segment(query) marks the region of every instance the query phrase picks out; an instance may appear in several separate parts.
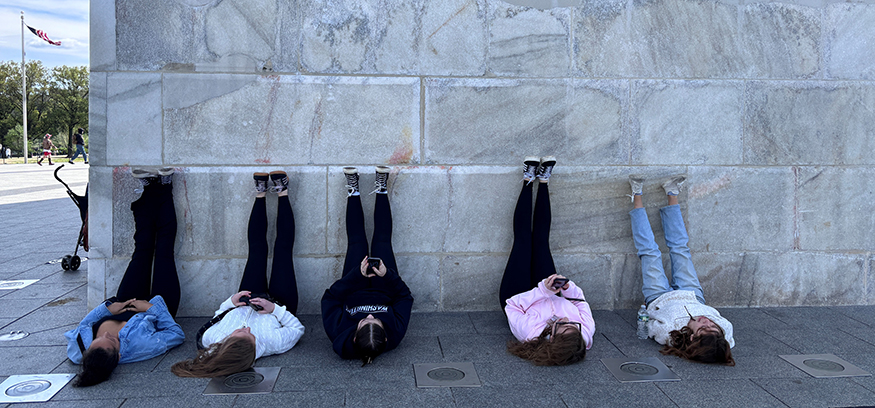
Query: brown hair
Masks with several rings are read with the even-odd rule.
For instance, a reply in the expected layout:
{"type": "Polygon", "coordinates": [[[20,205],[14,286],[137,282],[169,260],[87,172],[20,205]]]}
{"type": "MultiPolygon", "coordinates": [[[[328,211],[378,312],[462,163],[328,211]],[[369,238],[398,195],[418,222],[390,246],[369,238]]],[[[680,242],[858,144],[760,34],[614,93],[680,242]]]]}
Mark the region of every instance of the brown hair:
{"type": "Polygon", "coordinates": [[[575,328],[565,333],[557,334],[549,341],[548,336],[551,332],[551,326],[547,325],[543,332],[535,339],[524,342],[520,342],[514,339],[508,342],[507,347],[508,352],[519,357],[531,361],[534,365],[545,366],[557,366],[573,364],[584,359],[586,354],[586,345],[580,332],[575,328]]]}
{"type": "Polygon", "coordinates": [[[689,327],[685,326],[678,330],[674,330],[669,333],[670,337],[670,341],[660,352],[665,355],[674,355],[686,359],[699,362],[713,364],[723,364],[729,366],[734,366],[735,362],[732,356],[730,346],[722,329],[718,327],[719,334],[703,334],[694,338],[692,330],[689,327]]]}
{"type": "Polygon", "coordinates": [[[222,342],[212,344],[209,348],[198,350],[196,358],[177,362],[172,366],[171,372],[181,377],[190,377],[209,378],[233,374],[249,369],[254,364],[256,357],[255,343],[247,339],[232,337],[222,342]]]}
{"type": "Polygon", "coordinates": [[[117,349],[108,349],[95,346],[85,351],[82,358],[82,367],[77,379],[73,385],[76,387],[83,387],[92,386],[106,381],[118,364],[120,357],[117,349]]]}
{"type": "Polygon", "coordinates": [[[355,334],[353,342],[353,348],[362,361],[364,366],[372,362],[374,358],[378,356],[384,352],[387,346],[387,334],[383,327],[376,323],[369,323],[362,326],[355,334]]]}

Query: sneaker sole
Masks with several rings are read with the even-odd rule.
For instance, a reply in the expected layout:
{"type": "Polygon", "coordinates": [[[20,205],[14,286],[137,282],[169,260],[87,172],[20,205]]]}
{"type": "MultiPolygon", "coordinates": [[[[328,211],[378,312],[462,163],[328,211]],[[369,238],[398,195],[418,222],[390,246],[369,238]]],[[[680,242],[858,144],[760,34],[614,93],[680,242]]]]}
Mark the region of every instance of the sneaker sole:
{"type": "Polygon", "coordinates": [[[358,174],[358,169],[354,167],[344,167],[343,169],[343,173],[346,174],[358,174]]]}
{"type": "Polygon", "coordinates": [[[132,171],[132,176],[139,179],[153,177],[157,177],[157,174],[149,172],[149,171],[138,169],[136,169],[132,171]]]}
{"type": "Polygon", "coordinates": [[[382,173],[386,174],[390,173],[390,168],[386,166],[377,166],[376,169],[376,173],[382,173]]]}

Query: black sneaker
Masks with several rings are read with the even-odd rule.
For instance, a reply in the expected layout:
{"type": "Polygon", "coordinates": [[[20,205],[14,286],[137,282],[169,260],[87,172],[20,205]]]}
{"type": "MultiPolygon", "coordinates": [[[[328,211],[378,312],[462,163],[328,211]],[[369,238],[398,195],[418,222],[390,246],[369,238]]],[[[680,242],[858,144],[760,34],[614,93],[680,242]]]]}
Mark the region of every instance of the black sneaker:
{"type": "Polygon", "coordinates": [[[166,167],[159,169],[158,174],[160,181],[161,185],[170,185],[172,182],[172,176],[175,172],[175,169],[172,167],[166,167]]]}
{"type": "Polygon", "coordinates": [[[376,169],[375,190],[371,194],[375,193],[380,194],[388,194],[388,179],[390,168],[386,166],[377,166],[376,169]]]}
{"type": "Polygon", "coordinates": [[[285,171],[274,171],[270,172],[269,176],[274,185],[271,190],[275,193],[279,193],[287,190],[289,183],[289,179],[285,171]]]}
{"type": "Polygon", "coordinates": [[[132,169],[132,176],[136,179],[141,183],[143,187],[150,185],[156,184],[158,181],[158,177],[156,173],[147,170],[141,169],[132,169]]]}
{"type": "Polygon", "coordinates": [[[529,184],[533,181],[538,170],[540,162],[538,157],[532,156],[527,156],[524,160],[524,164],[523,181],[529,184]]]}
{"type": "Polygon", "coordinates": [[[343,172],[346,179],[347,184],[348,196],[355,196],[360,195],[359,186],[359,177],[358,170],[354,167],[344,167],[343,172]]]}
{"type": "Polygon", "coordinates": [[[265,193],[267,190],[267,184],[269,177],[269,173],[257,173],[259,172],[253,174],[253,178],[255,182],[256,189],[256,193],[265,193]]]}
{"type": "Polygon", "coordinates": [[[542,182],[548,182],[550,177],[552,173],[553,168],[556,163],[556,158],[553,156],[545,156],[540,159],[540,164],[537,171],[536,177],[542,182]]]}

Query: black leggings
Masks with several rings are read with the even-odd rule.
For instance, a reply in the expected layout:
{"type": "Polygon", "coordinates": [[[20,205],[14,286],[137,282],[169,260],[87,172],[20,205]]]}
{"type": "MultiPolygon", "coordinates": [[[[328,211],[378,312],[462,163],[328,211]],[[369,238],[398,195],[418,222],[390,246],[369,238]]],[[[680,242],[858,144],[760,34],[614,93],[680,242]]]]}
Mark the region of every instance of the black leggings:
{"type": "Polygon", "coordinates": [[[295,224],[294,217],[288,196],[278,197],[278,203],[276,227],[276,238],[274,246],[274,254],[269,287],[267,277],[267,258],[268,254],[266,198],[256,198],[250,215],[248,230],[249,253],[240,286],[238,291],[249,290],[253,296],[267,294],[277,302],[285,306],[290,313],[297,314],[298,296],[293,260],[293,249],[295,234],[295,224]]]}
{"type": "Polygon", "coordinates": [[[532,223],[532,195],[533,185],[526,183],[522,188],[514,213],[513,226],[514,236],[513,245],[501,283],[499,294],[500,305],[503,310],[508,298],[531,289],[537,285],[540,281],[557,272],[554,263],[550,250],[549,241],[551,215],[548,184],[534,182],[539,184],[534,212],[534,223],[532,223]]]}
{"type": "MultiPolygon", "coordinates": [[[[347,201],[346,220],[346,226],[348,242],[343,272],[343,276],[353,271],[360,274],[360,265],[365,256],[369,255],[368,245],[364,223],[364,216],[360,196],[350,196],[347,201]]],[[[392,231],[392,217],[387,194],[376,194],[376,200],[374,214],[374,230],[370,255],[381,259],[387,268],[398,271],[391,241],[392,231]]]]}
{"type": "Polygon", "coordinates": [[[165,302],[171,315],[175,317],[180,301],[180,286],[174,256],[174,250],[177,227],[177,222],[171,185],[158,185],[153,183],[145,187],[141,197],[130,205],[134,215],[135,225],[134,242],[135,248],[116,294],[119,302],[134,299],[148,300],[160,294],[165,302]]]}

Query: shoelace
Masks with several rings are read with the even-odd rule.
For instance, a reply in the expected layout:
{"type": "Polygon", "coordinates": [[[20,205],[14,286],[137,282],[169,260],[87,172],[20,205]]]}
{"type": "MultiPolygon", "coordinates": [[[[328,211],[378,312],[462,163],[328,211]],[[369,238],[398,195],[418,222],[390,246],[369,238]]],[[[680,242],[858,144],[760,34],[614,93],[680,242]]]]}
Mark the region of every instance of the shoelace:
{"type": "Polygon", "coordinates": [[[535,178],[535,173],[537,169],[537,166],[533,165],[524,164],[523,182],[526,182],[527,185],[531,184],[534,180],[535,178]],[[528,181],[525,180],[528,179],[528,181]]]}
{"type": "Polygon", "coordinates": [[[543,172],[537,176],[540,179],[546,180],[547,178],[548,180],[551,175],[553,166],[545,166],[543,172]]]}

